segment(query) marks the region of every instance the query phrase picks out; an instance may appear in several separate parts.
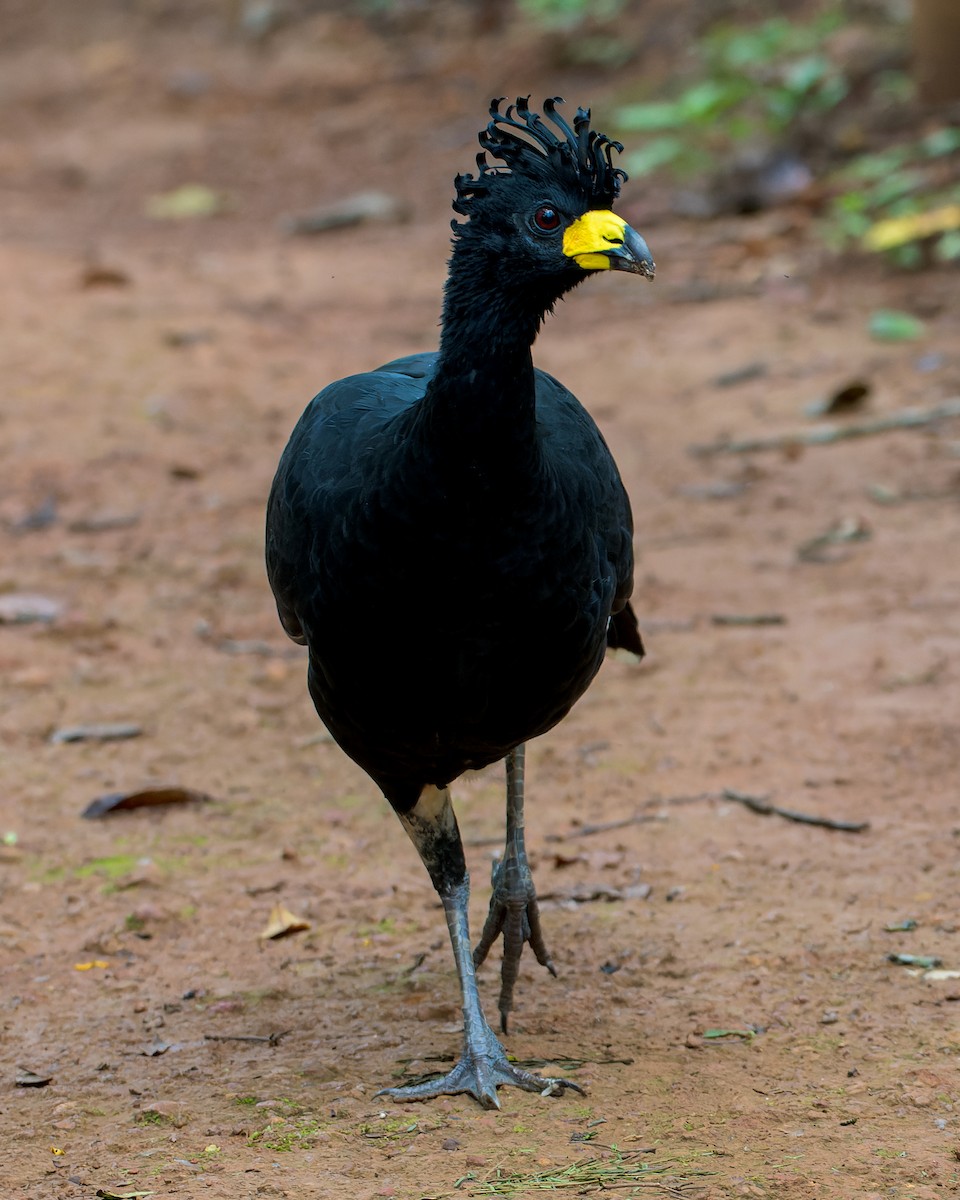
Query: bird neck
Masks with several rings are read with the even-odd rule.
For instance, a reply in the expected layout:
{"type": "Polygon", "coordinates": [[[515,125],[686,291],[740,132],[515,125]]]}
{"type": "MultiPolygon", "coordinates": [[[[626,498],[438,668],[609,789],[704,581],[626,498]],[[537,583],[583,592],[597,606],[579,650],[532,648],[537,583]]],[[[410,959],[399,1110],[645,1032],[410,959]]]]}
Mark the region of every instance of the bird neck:
{"type": "Polygon", "coordinates": [[[500,460],[513,449],[524,458],[535,452],[535,383],[531,348],[542,322],[555,297],[529,284],[521,288],[504,282],[499,262],[476,247],[458,241],[454,246],[445,293],[441,340],[436,370],[420,407],[425,429],[443,445],[475,458],[493,451],[500,460]]]}

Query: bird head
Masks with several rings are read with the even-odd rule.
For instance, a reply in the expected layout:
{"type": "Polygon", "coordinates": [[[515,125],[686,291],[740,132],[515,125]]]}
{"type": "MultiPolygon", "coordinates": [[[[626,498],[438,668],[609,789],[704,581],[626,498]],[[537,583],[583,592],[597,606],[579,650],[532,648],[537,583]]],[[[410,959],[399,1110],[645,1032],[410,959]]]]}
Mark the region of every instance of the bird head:
{"type": "Polygon", "coordinates": [[[579,107],[571,125],[555,110],[560,98],[546,99],[543,105],[546,120],[529,109],[529,98],[520,98],[501,113],[501,100],[492,101],[488,125],[479,135],[478,174],[457,176],[454,210],[469,220],[452,223],[456,241],[481,246],[496,258],[504,282],[550,281],[558,296],[591,273],[604,270],[621,270],[652,278],[656,267],[644,240],[611,209],[627,173],[612,164],[612,155],[624,147],[590,128],[590,112],[579,107]]]}

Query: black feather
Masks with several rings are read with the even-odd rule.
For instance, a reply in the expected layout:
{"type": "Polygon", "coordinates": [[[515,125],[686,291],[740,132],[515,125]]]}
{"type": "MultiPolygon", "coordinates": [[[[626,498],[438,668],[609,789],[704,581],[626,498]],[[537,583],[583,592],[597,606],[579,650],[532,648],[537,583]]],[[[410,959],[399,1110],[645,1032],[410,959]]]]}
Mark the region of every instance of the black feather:
{"type": "Polygon", "coordinates": [[[612,205],[628,177],[624,170],[613,165],[612,154],[622,152],[623,145],[590,128],[590,109],[577,108],[573,128],[555,109],[561,98],[550,98],[543,103],[544,111],[562,135],[558,137],[539,115],[530,110],[528,98],[520,98],[503,113],[499,111],[503,98],[492,100],[489,124],[478,136],[484,151],[477,155],[478,175],[472,176],[463,174],[456,177],[457,198],[453,206],[455,211],[467,217],[473,210],[472,201],[488,194],[504,170],[488,162],[487,153],[504,163],[510,171],[519,171],[531,178],[545,175],[553,181],[562,178],[567,185],[580,189],[589,207],[608,207],[612,205]]]}

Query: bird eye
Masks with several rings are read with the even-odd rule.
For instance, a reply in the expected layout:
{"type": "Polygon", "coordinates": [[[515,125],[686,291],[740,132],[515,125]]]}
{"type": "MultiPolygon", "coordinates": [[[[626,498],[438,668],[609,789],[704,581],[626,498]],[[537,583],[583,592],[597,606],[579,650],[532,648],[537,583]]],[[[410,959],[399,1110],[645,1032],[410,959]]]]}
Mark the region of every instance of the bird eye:
{"type": "Polygon", "coordinates": [[[548,205],[543,205],[534,213],[533,222],[538,231],[548,233],[556,231],[561,226],[561,218],[556,209],[548,205]]]}

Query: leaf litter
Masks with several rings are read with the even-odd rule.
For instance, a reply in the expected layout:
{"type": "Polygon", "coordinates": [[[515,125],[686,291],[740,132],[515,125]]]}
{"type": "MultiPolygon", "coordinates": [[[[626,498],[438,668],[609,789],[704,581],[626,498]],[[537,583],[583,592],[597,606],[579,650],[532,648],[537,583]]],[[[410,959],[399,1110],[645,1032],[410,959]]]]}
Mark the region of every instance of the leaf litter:
{"type": "Polygon", "coordinates": [[[59,601],[44,595],[29,593],[11,593],[0,595],[0,624],[52,623],[62,614],[64,605],[59,601]]]}
{"type": "Polygon", "coordinates": [[[309,931],[312,927],[311,923],[303,918],[297,916],[280,903],[276,903],[271,910],[266,926],[259,936],[260,940],[277,940],[295,933],[309,931]]]}
{"type": "Polygon", "coordinates": [[[51,744],[74,743],[84,741],[105,741],[126,740],[140,736],[144,732],[140,725],[128,722],[115,722],[111,723],[96,723],[59,727],[50,734],[49,740],[51,744]]]}
{"type": "Polygon", "coordinates": [[[51,1083],[53,1077],[47,1074],[36,1072],[28,1068],[20,1067],[16,1069],[15,1080],[15,1086],[22,1088],[40,1088],[45,1087],[51,1083]]]}
{"type": "Polygon", "coordinates": [[[928,408],[914,407],[901,409],[885,415],[841,424],[823,424],[810,429],[771,435],[761,435],[736,439],[723,439],[710,443],[693,444],[687,448],[694,457],[707,457],[719,454],[741,454],[765,451],[788,451],[796,448],[833,444],[838,442],[896,431],[925,427],[960,415],[960,398],[954,397],[928,408]]]}
{"type": "Polygon", "coordinates": [[[155,786],[124,792],[106,794],[95,799],[82,811],[81,816],[86,819],[97,819],[109,816],[115,813],[142,808],[193,803],[197,804],[211,802],[214,797],[196,790],[178,786],[155,786]]]}

